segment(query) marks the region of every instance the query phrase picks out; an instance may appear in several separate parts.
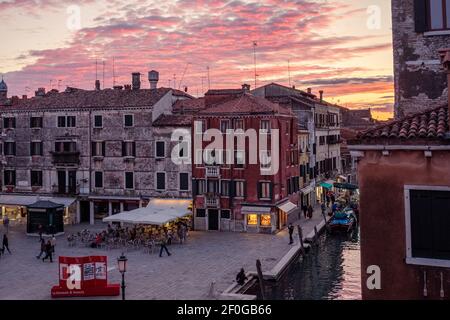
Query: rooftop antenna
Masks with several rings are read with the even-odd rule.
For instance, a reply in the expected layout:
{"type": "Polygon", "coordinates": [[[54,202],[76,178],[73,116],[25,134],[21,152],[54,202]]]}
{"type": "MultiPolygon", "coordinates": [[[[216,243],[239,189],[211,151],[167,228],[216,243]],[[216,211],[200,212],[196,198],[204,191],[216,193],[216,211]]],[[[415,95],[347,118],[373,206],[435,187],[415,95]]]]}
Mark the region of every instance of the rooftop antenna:
{"type": "Polygon", "coordinates": [[[98,61],[96,57],[95,66],[95,79],[97,82],[98,78],[98,61]]]}
{"type": "Polygon", "coordinates": [[[173,74],[173,86],[175,89],[176,85],[176,74],[173,74]]]}
{"type": "Polygon", "coordinates": [[[116,85],[116,81],[115,70],[115,57],[113,57],[113,87],[117,86],[116,85]]]}
{"type": "Polygon", "coordinates": [[[204,92],[204,81],[205,77],[201,77],[201,89],[202,95],[204,92]]]}
{"type": "Polygon", "coordinates": [[[290,61],[288,58],[288,75],[289,83],[289,87],[291,87],[291,82],[290,67],[290,61]]]}
{"type": "Polygon", "coordinates": [[[210,68],[211,67],[207,66],[207,70],[208,86],[208,90],[212,89],[211,88],[210,73],[210,68]]]}
{"type": "Polygon", "coordinates": [[[106,86],[105,85],[105,62],[103,59],[103,80],[102,78],[103,84],[103,88],[104,90],[106,86]]]}
{"type": "Polygon", "coordinates": [[[255,85],[255,89],[257,86],[257,75],[256,58],[256,52],[257,42],[255,41],[253,41],[253,45],[254,61],[254,71],[255,85]]]}

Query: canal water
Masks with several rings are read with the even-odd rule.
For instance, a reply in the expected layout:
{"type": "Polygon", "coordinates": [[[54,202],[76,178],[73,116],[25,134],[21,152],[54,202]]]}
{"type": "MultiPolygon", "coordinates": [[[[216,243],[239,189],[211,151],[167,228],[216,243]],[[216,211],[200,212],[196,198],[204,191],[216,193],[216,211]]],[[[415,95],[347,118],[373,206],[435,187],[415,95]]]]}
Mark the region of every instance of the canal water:
{"type": "MultiPolygon", "coordinates": [[[[265,291],[266,299],[285,300],[357,300],[361,299],[360,268],[360,257],[359,234],[357,231],[352,235],[330,235],[325,232],[319,238],[305,257],[300,257],[297,261],[293,262],[280,281],[276,283],[269,283],[265,291]]],[[[259,296],[259,285],[255,293],[259,296]]]]}

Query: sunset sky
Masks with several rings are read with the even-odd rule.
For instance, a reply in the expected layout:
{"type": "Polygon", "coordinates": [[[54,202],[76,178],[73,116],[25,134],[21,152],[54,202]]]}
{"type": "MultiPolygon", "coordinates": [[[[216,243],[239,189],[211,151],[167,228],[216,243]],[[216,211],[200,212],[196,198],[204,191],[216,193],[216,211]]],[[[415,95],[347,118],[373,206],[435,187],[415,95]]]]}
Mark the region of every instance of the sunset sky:
{"type": "Polygon", "coordinates": [[[103,79],[103,61],[105,61],[105,87],[113,87],[112,62],[115,57],[116,84],[130,84],[132,72],[142,72],[143,87],[148,89],[147,72],[153,69],[160,71],[160,86],[174,86],[174,77],[177,88],[187,86],[191,95],[200,95],[208,89],[208,66],[210,71],[211,88],[238,88],[244,81],[254,86],[253,40],[257,42],[257,86],[275,81],[289,86],[288,60],[290,67],[290,84],[302,89],[312,86],[314,93],[323,88],[327,101],[353,108],[372,107],[377,118],[391,117],[393,101],[393,91],[390,0],[308,0],[230,0],[161,0],[157,1],[79,0],[0,0],[1,42],[0,69],[9,87],[9,95],[33,94],[38,87],[53,88],[72,86],[90,89],[94,87],[96,58],[98,62],[98,79],[103,79]],[[71,17],[67,10],[72,5],[79,5],[81,16],[81,30],[70,30],[66,25],[71,17]],[[380,8],[380,28],[368,28],[367,21],[373,17],[367,9],[374,5],[380,8]],[[179,84],[185,69],[185,76],[179,84]]]}

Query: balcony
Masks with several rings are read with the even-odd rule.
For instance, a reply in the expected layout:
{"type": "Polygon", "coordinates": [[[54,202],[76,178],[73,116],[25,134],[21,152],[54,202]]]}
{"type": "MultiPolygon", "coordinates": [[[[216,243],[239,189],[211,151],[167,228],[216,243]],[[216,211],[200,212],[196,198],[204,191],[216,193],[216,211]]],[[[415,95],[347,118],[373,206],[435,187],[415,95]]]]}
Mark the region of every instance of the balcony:
{"type": "Polygon", "coordinates": [[[53,164],[58,165],[79,165],[80,163],[80,152],[76,151],[70,151],[72,152],[65,151],[63,152],[51,152],[53,156],[53,164]]]}
{"type": "Polygon", "coordinates": [[[206,207],[213,208],[218,208],[220,205],[220,198],[216,195],[211,195],[207,194],[205,197],[205,203],[206,207]]]}
{"type": "Polygon", "coordinates": [[[220,175],[220,167],[216,166],[208,166],[205,168],[206,172],[206,177],[209,178],[218,178],[220,175]]]}
{"type": "Polygon", "coordinates": [[[80,185],[72,186],[63,186],[53,185],[52,188],[52,192],[53,194],[62,195],[78,195],[80,192],[80,185]]]}

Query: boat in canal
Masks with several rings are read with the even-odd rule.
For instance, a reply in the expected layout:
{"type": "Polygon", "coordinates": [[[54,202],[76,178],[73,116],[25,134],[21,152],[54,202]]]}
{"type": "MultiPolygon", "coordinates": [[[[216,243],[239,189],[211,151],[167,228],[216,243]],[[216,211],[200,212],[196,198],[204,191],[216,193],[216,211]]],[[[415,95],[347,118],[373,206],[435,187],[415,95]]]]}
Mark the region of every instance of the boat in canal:
{"type": "Polygon", "coordinates": [[[343,210],[335,212],[327,224],[327,230],[331,233],[340,232],[344,232],[348,233],[352,231],[356,227],[357,223],[357,219],[355,214],[352,208],[348,207],[343,210]]]}

